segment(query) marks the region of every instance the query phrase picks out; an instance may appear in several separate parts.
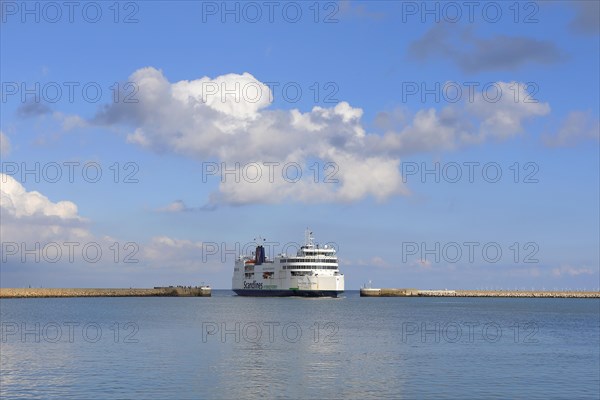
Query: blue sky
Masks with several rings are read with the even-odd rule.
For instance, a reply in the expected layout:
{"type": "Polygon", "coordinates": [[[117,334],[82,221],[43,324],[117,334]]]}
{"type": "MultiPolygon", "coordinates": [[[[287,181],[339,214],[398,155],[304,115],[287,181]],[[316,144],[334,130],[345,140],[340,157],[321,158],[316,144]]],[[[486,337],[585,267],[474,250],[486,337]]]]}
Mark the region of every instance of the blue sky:
{"type": "Polygon", "coordinates": [[[596,289],[600,286],[599,225],[599,2],[387,2],[273,2],[273,15],[262,2],[119,2],[77,2],[72,12],[60,3],[3,1],[1,30],[2,232],[1,286],[145,287],[168,284],[192,285],[204,281],[217,288],[229,288],[235,251],[262,234],[279,253],[286,243],[302,242],[304,229],[310,225],[318,241],[336,243],[348,290],[370,280],[377,286],[432,288],[571,288],[596,289]],[[235,169],[236,164],[262,166],[262,179],[205,174],[210,165],[235,169]],[[294,169],[283,177],[281,166],[301,166],[302,179],[292,183],[294,169]],[[323,181],[327,164],[335,165],[335,183],[323,181]],[[271,182],[265,163],[279,163],[271,182]],[[102,249],[101,257],[82,253],[82,248],[102,249]],[[22,169],[37,171],[23,176],[22,169]]]}

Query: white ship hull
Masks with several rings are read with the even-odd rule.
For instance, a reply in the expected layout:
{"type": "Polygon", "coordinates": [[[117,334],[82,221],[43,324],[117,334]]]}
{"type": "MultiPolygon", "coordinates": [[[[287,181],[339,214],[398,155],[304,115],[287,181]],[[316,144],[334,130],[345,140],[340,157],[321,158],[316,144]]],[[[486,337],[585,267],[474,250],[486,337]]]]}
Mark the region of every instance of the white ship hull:
{"type": "Polygon", "coordinates": [[[254,290],[238,289],[234,289],[235,293],[240,296],[263,297],[337,297],[344,292],[342,291],[330,291],[298,290],[254,290]]]}
{"type": "Polygon", "coordinates": [[[312,276],[294,277],[290,276],[291,272],[286,271],[281,271],[280,278],[266,279],[258,278],[246,279],[242,276],[233,278],[233,291],[242,296],[272,296],[276,297],[289,296],[322,297],[336,297],[344,291],[344,276],[312,276]]]}

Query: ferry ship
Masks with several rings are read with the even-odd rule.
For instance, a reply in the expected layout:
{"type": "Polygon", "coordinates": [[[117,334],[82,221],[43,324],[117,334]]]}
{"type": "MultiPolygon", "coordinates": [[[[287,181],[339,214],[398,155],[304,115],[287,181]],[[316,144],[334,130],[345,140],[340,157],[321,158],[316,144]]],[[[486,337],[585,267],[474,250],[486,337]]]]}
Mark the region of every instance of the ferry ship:
{"type": "Polygon", "coordinates": [[[311,232],[307,230],[305,236],[305,244],[300,247],[296,255],[279,254],[271,260],[265,254],[265,250],[261,243],[257,243],[256,248],[252,255],[240,255],[235,263],[232,281],[232,291],[241,296],[273,296],[277,297],[292,296],[317,297],[336,297],[344,292],[344,276],[339,270],[338,260],[335,249],[328,245],[320,246],[315,243],[311,232]]]}

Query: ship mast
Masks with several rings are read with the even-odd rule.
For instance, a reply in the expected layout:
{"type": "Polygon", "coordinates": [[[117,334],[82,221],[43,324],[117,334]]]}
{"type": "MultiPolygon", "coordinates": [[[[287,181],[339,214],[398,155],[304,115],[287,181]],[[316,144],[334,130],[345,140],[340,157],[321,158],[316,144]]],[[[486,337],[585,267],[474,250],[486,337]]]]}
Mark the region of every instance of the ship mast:
{"type": "Polygon", "coordinates": [[[305,245],[308,247],[314,247],[314,238],[312,235],[313,233],[308,227],[305,231],[305,245]]]}

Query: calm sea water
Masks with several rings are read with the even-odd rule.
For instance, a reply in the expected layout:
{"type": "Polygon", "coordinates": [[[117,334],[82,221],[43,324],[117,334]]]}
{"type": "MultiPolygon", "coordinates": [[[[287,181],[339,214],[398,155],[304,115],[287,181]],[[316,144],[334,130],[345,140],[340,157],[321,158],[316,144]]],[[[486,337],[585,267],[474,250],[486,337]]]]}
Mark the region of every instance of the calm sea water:
{"type": "Polygon", "coordinates": [[[2,325],[0,398],[212,398],[224,399],[303,398],[539,398],[598,399],[600,395],[600,301],[585,299],[476,299],[450,298],[360,298],[357,292],[349,292],[341,299],[241,298],[228,291],[213,291],[212,298],[139,298],[13,299],[0,301],[0,317],[2,325]]]}

